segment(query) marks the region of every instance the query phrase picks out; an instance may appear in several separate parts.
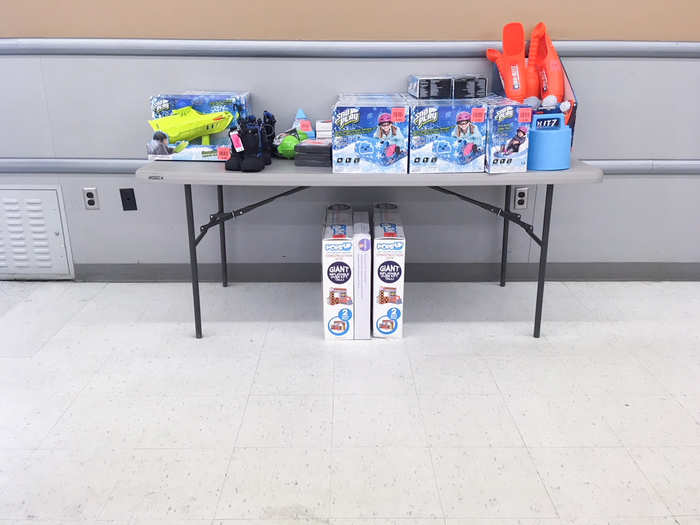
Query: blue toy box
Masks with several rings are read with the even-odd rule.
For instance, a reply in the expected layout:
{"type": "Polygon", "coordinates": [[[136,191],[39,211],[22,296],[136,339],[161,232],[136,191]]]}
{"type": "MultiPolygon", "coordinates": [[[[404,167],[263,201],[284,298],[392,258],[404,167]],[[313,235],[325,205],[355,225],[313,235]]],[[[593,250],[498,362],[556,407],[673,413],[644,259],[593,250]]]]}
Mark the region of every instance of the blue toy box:
{"type": "Polygon", "coordinates": [[[237,123],[238,118],[247,116],[250,111],[250,96],[248,92],[206,92],[192,91],[178,94],[162,94],[151,97],[150,106],[152,119],[148,121],[152,131],[151,139],[146,145],[149,160],[202,160],[225,161],[230,157],[231,150],[228,129],[237,123]]]}
{"type": "Polygon", "coordinates": [[[485,167],[487,126],[486,121],[487,106],[484,102],[467,103],[463,100],[431,100],[433,101],[416,102],[411,106],[409,169],[411,173],[460,172],[483,172],[485,167]]]}
{"type": "Polygon", "coordinates": [[[334,173],[407,173],[407,166],[410,108],[407,100],[402,94],[350,94],[340,95],[333,111],[333,129],[332,156],[334,173]]]}
{"type": "Polygon", "coordinates": [[[527,171],[528,155],[529,144],[528,139],[533,110],[528,106],[497,95],[493,95],[480,100],[485,101],[487,108],[486,171],[490,173],[519,172],[527,171]]]}

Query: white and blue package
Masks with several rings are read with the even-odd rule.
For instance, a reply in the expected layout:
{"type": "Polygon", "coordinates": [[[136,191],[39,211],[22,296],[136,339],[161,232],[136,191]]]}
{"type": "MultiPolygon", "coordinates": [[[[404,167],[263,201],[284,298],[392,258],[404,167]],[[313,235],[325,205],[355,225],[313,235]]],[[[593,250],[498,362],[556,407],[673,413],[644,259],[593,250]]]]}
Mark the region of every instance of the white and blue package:
{"type": "Polygon", "coordinates": [[[407,163],[410,111],[406,98],[399,94],[352,94],[339,96],[333,112],[333,137],[332,152],[334,173],[407,173],[407,163]]]}
{"type": "Polygon", "coordinates": [[[487,106],[483,103],[474,103],[461,100],[434,100],[414,103],[411,107],[409,169],[411,173],[458,172],[483,172],[485,165],[485,148],[487,132],[486,118],[487,106]]]}
{"type": "Polygon", "coordinates": [[[532,109],[528,106],[500,96],[494,95],[480,99],[486,102],[488,108],[487,115],[487,120],[486,171],[490,173],[519,172],[527,171],[528,155],[529,144],[528,139],[532,116],[532,109]]]}

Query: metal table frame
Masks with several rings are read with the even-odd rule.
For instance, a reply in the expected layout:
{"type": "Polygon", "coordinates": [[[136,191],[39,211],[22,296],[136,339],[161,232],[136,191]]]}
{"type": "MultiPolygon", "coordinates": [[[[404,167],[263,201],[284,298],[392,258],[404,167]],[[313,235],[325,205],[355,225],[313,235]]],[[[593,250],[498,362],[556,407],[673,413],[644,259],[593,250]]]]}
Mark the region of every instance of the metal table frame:
{"type": "Polygon", "coordinates": [[[531,172],[496,175],[476,174],[442,174],[417,176],[409,174],[399,176],[379,174],[370,179],[359,177],[349,179],[314,168],[300,169],[294,177],[295,170],[288,166],[275,172],[273,167],[264,178],[261,174],[234,174],[224,171],[222,165],[192,168],[183,167],[181,162],[160,162],[157,169],[145,167],[137,171],[137,176],[153,181],[157,180],[184,184],[195,328],[195,337],[202,338],[202,330],[197,251],[197,246],[211,229],[218,226],[220,243],[221,281],[224,287],[228,286],[226,240],[225,223],[279,199],[312,187],[342,186],[349,180],[353,180],[351,186],[407,186],[426,187],[458,199],[501,217],[503,222],[500,286],[506,286],[509,231],[510,222],[519,227],[540,247],[536,305],[533,334],[535,338],[540,338],[541,324],[554,184],[577,182],[599,182],[603,179],[600,170],[586,166],[587,175],[579,180],[567,179],[566,172],[556,172],[548,177],[546,172],[531,172]],[[512,185],[547,184],[541,236],[536,234],[532,225],[523,221],[520,214],[511,211],[512,185]],[[277,186],[294,179],[309,179],[310,185],[296,187],[238,209],[225,211],[223,185],[252,186],[277,186]],[[207,223],[195,228],[192,194],[192,184],[216,185],[218,210],[210,215],[207,223]],[[504,207],[500,207],[477,200],[439,185],[425,184],[429,181],[450,182],[450,186],[470,185],[475,186],[502,185],[505,189],[504,207]]]}

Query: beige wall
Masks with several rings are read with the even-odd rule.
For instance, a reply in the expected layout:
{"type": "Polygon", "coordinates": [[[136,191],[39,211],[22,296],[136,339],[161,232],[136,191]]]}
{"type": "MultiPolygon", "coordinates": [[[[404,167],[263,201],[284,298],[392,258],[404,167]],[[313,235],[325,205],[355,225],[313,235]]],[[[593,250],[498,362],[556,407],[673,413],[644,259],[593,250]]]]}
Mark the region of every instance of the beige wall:
{"type": "Polygon", "coordinates": [[[587,40],[647,40],[700,41],[700,0],[528,0],[492,2],[488,0],[421,1],[417,0],[390,1],[374,0],[256,0],[252,1],[214,0],[189,1],[181,0],[1,0],[0,37],[84,37],[324,40],[500,40],[500,28],[508,21],[521,20],[528,30],[541,20],[546,21],[555,39],[587,40]]]}

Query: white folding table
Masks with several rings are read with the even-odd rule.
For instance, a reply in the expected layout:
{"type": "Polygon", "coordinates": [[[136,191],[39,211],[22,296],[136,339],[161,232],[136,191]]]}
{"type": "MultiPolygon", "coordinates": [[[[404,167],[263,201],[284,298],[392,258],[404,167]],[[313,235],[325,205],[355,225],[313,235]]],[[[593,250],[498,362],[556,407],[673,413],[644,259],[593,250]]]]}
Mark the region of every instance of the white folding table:
{"type": "Polygon", "coordinates": [[[221,271],[223,287],[228,285],[225,228],[226,222],[282,197],[313,187],[427,187],[467,202],[503,218],[503,229],[500,286],[505,286],[509,226],[511,222],[522,228],[540,247],[540,254],[534,328],[534,337],[540,337],[543,296],[547,262],[547,253],[554,185],[563,184],[597,183],[602,181],[602,170],[578,161],[572,161],[570,170],[558,171],[530,171],[518,173],[491,174],[483,173],[389,174],[334,174],[327,168],[296,167],[292,161],[273,159],[272,165],[257,173],[228,172],[222,162],[151,161],[136,171],[137,177],[149,181],[184,185],[193,296],[196,337],[201,339],[202,335],[197,256],[196,247],[210,229],[218,225],[220,238],[221,271]],[[520,215],[510,210],[512,185],[547,185],[541,237],[534,233],[533,226],[523,221],[520,215]],[[247,186],[294,187],[289,190],[236,210],[224,211],[223,186],[247,186]],[[217,187],[218,210],[209,215],[209,222],[201,226],[196,234],[193,214],[192,185],[208,185],[217,187]],[[503,208],[476,200],[445,187],[459,188],[468,186],[505,186],[505,203],[503,208]]]}

